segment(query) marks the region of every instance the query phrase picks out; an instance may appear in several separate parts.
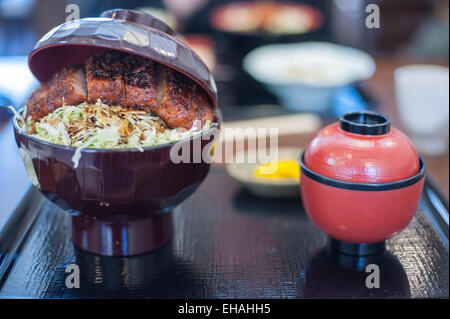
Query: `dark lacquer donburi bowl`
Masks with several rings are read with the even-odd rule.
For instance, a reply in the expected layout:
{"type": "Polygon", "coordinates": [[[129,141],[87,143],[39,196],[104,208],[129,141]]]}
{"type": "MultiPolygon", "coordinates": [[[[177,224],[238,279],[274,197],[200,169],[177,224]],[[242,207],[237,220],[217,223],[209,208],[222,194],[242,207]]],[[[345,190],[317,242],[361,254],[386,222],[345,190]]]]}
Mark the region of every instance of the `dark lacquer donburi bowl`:
{"type": "Polygon", "coordinates": [[[32,183],[50,200],[73,215],[73,240],[76,245],[85,250],[104,255],[134,255],[156,248],[166,242],[171,236],[170,217],[165,215],[195,191],[207,175],[210,167],[210,156],[218,124],[200,135],[174,143],[144,148],[142,152],[137,149],[83,149],[77,168],[71,160],[77,148],[63,146],[42,141],[24,132],[14,120],[15,138],[32,183]],[[188,162],[174,163],[171,158],[171,151],[173,147],[190,153],[188,162]],[[193,155],[200,150],[206,156],[196,162],[193,155]]]}
{"type": "MultiPolygon", "coordinates": [[[[167,242],[172,234],[172,226],[169,212],[194,192],[207,175],[210,165],[209,154],[221,120],[210,129],[197,136],[174,143],[144,148],[142,152],[137,149],[82,149],[78,167],[72,161],[76,148],[52,144],[30,136],[20,129],[16,120],[14,124],[15,137],[33,184],[49,199],[72,214],[72,239],[77,246],[84,250],[101,255],[122,256],[134,255],[150,251],[167,242]],[[176,163],[171,158],[171,152],[175,147],[189,153],[184,162],[176,163]]],[[[29,57],[29,69],[42,82],[48,80],[51,75],[69,64],[82,63],[92,54],[112,49],[144,57],[176,70],[197,83],[210,96],[212,105],[217,106],[217,89],[211,72],[195,52],[175,37],[175,32],[162,21],[144,12],[121,9],[105,11],[99,18],[86,18],[62,24],[49,31],[36,45],[29,57]]]]}
{"type": "Polygon", "coordinates": [[[300,159],[300,164],[302,173],[301,192],[303,202],[306,212],[314,224],[334,240],[333,244],[344,253],[359,255],[372,254],[383,250],[385,240],[401,232],[409,223],[415,214],[423,189],[425,170],[425,163],[416,152],[414,147],[407,137],[399,131],[390,127],[390,121],[386,116],[371,112],[356,112],[343,115],[338,123],[331,124],[318,133],[300,159]]]}

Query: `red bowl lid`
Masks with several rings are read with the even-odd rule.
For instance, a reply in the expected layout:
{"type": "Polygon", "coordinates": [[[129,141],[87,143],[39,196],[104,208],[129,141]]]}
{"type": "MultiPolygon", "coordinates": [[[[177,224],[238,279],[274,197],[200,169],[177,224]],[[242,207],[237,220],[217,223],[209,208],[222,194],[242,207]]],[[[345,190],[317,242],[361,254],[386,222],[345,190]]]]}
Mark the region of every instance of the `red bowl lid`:
{"type": "Polygon", "coordinates": [[[419,157],[411,141],[400,131],[390,126],[390,119],[380,113],[365,112],[353,112],[342,115],[339,121],[324,128],[314,137],[305,154],[305,165],[311,170],[318,174],[340,180],[361,183],[383,183],[401,180],[413,176],[419,172],[420,168],[419,157]]]}
{"type": "Polygon", "coordinates": [[[102,13],[100,17],[94,18],[85,18],[62,24],[54,28],[38,41],[28,59],[29,68],[39,81],[45,82],[56,72],[69,64],[84,63],[89,56],[95,53],[110,49],[117,50],[151,59],[179,71],[195,81],[207,92],[216,106],[217,104],[217,89],[215,81],[209,69],[196,53],[186,45],[175,38],[175,32],[164,22],[149,14],[137,11],[121,9],[114,9],[102,13]]]}

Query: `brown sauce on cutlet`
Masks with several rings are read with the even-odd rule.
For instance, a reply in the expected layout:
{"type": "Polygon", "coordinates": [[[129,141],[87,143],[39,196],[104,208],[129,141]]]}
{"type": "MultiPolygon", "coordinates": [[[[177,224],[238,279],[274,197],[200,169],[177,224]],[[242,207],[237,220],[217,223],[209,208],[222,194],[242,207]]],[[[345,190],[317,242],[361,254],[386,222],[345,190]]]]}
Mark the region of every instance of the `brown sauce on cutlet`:
{"type": "Polygon", "coordinates": [[[93,67],[94,65],[93,71],[94,75],[99,77],[106,78],[112,78],[114,79],[121,75],[123,70],[123,64],[122,62],[124,54],[120,52],[116,51],[108,51],[100,55],[95,55],[93,58],[93,67]]]}
{"type": "Polygon", "coordinates": [[[154,70],[154,63],[147,59],[140,57],[128,55],[123,59],[124,65],[123,72],[123,76],[125,83],[135,86],[142,87],[146,87],[150,86],[155,85],[154,70]]]}
{"type": "Polygon", "coordinates": [[[154,85],[155,81],[152,75],[154,69],[153,62],[144,58],[116,51],[108,51],[102,54],[94,56],[93,61],[94,70],[94,75],[99,77],[116,79],[118,76],[122,76],[125,83],[136,86],[143,87],[154,85]]]}

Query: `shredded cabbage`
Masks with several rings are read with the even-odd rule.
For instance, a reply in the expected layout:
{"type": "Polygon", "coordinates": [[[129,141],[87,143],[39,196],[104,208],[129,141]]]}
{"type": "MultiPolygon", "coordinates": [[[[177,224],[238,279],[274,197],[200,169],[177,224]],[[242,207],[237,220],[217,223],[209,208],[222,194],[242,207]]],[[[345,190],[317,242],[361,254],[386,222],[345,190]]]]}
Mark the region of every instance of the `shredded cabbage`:
{"type": "Polygon", "coordinates": [[[78,147],[72,159],[75,167],[77,168],[81,154],[81,149],[86,148],[112,149],[117,148],[136,148],[143,152],[143,147],[158,145],[174,142],[194,136],[211,127],[211,121],[206,121],[202,128],[196,122],[190,130],[168,128],[162,119],[142,110],[128,109],[117,106],[108,106],[99,100],[94,104],[89,104],[85,102],[76,106],[70,105],[64,105],[34,123],[34,126],[26,125],[29,134],[45,141],[66,146],[78,147]]]}

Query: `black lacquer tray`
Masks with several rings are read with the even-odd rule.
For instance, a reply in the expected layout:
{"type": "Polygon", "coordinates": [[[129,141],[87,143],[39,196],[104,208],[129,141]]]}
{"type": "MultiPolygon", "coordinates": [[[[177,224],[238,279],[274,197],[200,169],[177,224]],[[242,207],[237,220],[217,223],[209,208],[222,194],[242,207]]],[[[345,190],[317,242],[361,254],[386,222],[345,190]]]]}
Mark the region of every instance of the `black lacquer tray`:
{"type": "Polygon", "coordinates": [[[300,199],[280,200],[257,198],[247,193],[227,175],[223,167],[215,166],[197,192],[172,213],[175,233],[170,243],[151,253],[128,258],[103,257],[90,254],[76,249],[71,242],[69,216],[61,213],[59,208],[46,200],[32,188],[2,233],[0,252],[0,274],[1,278],[0,297],[51,298],[428,298],[449,298],[448,214],[448,204],[439,200],[440,195],[428,179],[420,206],[411,224],[399,235],[388,241],[385,254],[369,260],[358,260],[330,253],[325,235],[312,225],[302,208],[300,199]],[[380,288],[367,289],[364,263],[376,263],[380,269],[380,288]],[[66,267],[70,264],[78,264],[80,271],[80,288],[66,288],[66,267]]]}

